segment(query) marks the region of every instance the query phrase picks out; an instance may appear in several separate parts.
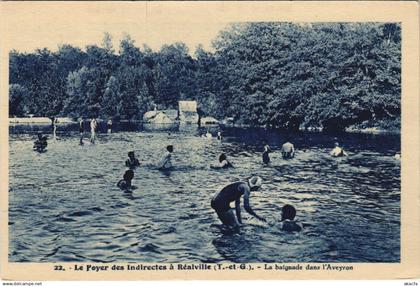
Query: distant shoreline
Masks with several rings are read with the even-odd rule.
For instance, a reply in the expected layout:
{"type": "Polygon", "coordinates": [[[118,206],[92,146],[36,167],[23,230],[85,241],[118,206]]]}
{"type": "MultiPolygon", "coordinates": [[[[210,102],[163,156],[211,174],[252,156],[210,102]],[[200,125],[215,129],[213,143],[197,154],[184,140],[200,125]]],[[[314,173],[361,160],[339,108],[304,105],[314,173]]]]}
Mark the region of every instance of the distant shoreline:
{"type": "MultiPolygon", "coordinates": [[[[375,127],[359,128],[352,126],[345,128],[344,133],[352,133],[375,134],[401,134],[400,130],[394,128],[390,129],[384,129],[379,127],[375,127]]],[[[46,117],[27,117],[19,118],[9,118],[9,125],[28,125],[32,124],[47,125],[51,125],[52,123],[51,119],[46,117]]],[[[250,128],[254,127],[259,128],[274,129],[276,128],[269,128],[262,126],[253,126],[245,124],[210,124],[206,125],[201,125],[201,127],[210,127],[219,126],[223,127],[244,128],[250,128]]],[[[116,122],[125,123],[131,123],[155,125],[157,126],[162,125],[169,125],[167,124],[158,124],[145,122],[141,120],[121,120],[116,122]]],[[[70,118],[66,117],[57,117],[58,121],[58,124],[77,124],[78,122],[70,118]]],[[[301,128],[298,132],[318,132],[320,133],[325,132],[320,128],[301,128]]],[[[107,120],[102,120],[98,119],[99,122],[104,122],[107,120]]],[[[175,122],[171,124],[178,124],[178,122],[175,122]]]]}

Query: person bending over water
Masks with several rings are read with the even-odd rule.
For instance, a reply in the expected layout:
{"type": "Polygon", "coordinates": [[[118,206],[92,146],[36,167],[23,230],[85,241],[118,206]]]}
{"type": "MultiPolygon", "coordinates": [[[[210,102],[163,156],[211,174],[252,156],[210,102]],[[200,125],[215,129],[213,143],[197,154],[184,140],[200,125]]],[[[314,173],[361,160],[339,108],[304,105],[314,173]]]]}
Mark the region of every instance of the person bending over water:
{"type": "Polygon", "coordinates": [[[166,148],[167,151],[161,160],[158,165],[158,169],[162,170],[166,170],[172,168],[171,156],[172,156],[173,151],[173,147],[172,145],[168,145],[166,148]]]}
{"type": "Polygon", "coordinates": [[[270,161],[269,153],[273,152],[272,151],[269,145],[267,144],[264,145],[264,150],[262,156],[263,162],[266,164],[268,164],[270,161]]]}
{"type": "Polygon", "coordinates": [[[224,153],[219,156],[219,163],[217,164],[212,164],[211,163],[210,168],[215,169],[220,169],[233,167],[233,166],[229,161],[227,158],[226,153],[225,155],[224,153]]]}
{"type": "Polygon", "coordinates": [[[47,147],[48,143],[47,142],[47,138],[46,136],[42,136],[42,132],[38,132],[37,137],[38,135],[38,139],[34,142],[33,150],[39,152],[44,152],[47,147]]]}
{"type": "Polygon", "coordinates": [[[134,174],[133,170],[127,170],[124,174],[122,179],[117,183],[117,187],[118,187],[122,190],[130,190],[134,188],[131,183],[132,180],[134,176],[134,174]]]}
{"type": "Polygon", "coordinates": [[[140,165],[139,161],[135,156],[135,155],[134,151],[130,151],[129,153],[128,151],[128,158],[125,162],[125,165],[130,168],[135,168],[140,165]]]}
{"type": "Polygon", "coordinates": [[[288,141],[282,145],[282,147],[281,151],[283,159],[287,159],[292,158],[294,157],[295,149],[294,150],[294,145],[288,141]]]}
{"type": "Polygon", "coordinates": [[[330,153],[331,156],[335,157],[339,157],[348,156],[348,154],[343,150],[344,149],[340,147],[338,142],[335,142],[335,146],[331,152],[330,153]]]}
{"type": "Polygon", "coordinates": [[[282,209],[280,226],[279,227],[284,231],[295,232],[301,231],[303,228],[302,224],[294,220],[296,215],[296,210],[293,206],[289,205],[285,205],[282,209]]]}
{"type": "Polygon", "coordinates": [[[215,211],[223,225],[231,229],[237,229],[242,224],[240,204],[240,198],[244,195],[244,207],[247,212],[258,219],[265,222],[266,220],[255,213],[252,209],[249,202],[250,193],[259,190],[262,184],[262,178],[255,176],[250,178],[247,182],[236,182],[228,185],[215,195],[211,202],[211,206],[215,211]],[[235,202],[236,217],[232,209],[230,206],[230,202],[235,202]]]}

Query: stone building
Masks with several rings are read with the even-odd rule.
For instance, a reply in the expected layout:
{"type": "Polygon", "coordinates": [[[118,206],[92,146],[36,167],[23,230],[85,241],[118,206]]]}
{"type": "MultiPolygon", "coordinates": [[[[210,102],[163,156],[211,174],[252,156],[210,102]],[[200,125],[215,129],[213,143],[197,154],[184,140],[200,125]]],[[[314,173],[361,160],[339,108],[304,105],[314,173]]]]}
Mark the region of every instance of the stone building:
{"type": "Polygon", "coordinates": [[[199,116],[197,112],[197,102],[195,101],[179,101],[179,119],[181,123],[197,124],[199,119],[199,116]]]}

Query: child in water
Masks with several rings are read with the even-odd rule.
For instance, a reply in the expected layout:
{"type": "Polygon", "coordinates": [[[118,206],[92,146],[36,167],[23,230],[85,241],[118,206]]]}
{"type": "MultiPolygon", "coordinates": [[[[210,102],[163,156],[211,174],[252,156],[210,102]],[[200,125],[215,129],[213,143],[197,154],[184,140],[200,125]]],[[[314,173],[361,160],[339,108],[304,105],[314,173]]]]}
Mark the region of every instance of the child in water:
{"type": "Polygon", "coordinates": [[[134,176],[134,172],[132,170],[128,170],[124,173],[123,177],[124,178],[117,183],[117,187],[118,187],[122,190],[129,190],[134,188],[131,184],[131,182],[134,176]]]}
{"type": "Polygon", "coordinates": [[[172,145],[168,145],[166,148],[167,151],[161,160],[158,165],[158,169],[161,170],[166,170],[172,168],[171,158],[173,151],[174,150],[172,145]]]}
{"type": "Polygon", "coordinates": [[[220,169],[233,167],[233,166],[228,160],[226,154],[222,153],[219,157],[219,163],[217,164],[212,164],[211,163],[210,168],[215,169],[220,169]]]}
{"type": "Polygon", "coordinates": [[[134,151],[130,151],[129,153],[128,151],[128,158],[125,162],[125,165],[130,168],[135,168],[140,165],[139,161],[135,156],[135,155],[134,151]]]}
{"type": "Polygon", "coordinates": [[[286,205],[282,207],[281,220],[279,227],[281,230],[291,232],[298,232],[302,230],[303,228],[302,224],[294,220],[296,215],[296,210],[293,206],[289,205],[286,205]]]}

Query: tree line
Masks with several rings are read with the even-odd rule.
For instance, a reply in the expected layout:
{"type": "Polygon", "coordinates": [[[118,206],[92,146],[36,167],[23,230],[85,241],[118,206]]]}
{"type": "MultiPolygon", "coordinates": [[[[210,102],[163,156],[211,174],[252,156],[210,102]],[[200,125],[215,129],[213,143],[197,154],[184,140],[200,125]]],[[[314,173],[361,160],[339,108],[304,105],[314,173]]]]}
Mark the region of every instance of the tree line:
{"type": "Polygon", "coordinates": [[[9,93],[9,116],[55,116],[112,118],[116,120],[140,120],[145,112],[157,106],[159,109],[176,108],[179,100],[198,100],[200,113],[221,119],[230,117],[237,123],[295,130],[299,128],[314,127],[326,130],[342,130],[351,125],[384,123],[399,127],[400,117],[401,83],[401,26],[395,23],[265,23],[235,23],[221,31],[212,43],[212,51],[206,51],[200,44],[192,54],[184,43],[165,45],[157,52],[145,45],[138,47],[128,34],[119,43],[118,52],[113,48],[111,35],[105,32],[102,44],[86,46],[84,50],[70,45],[61,45],[55,53],[46,49],[39,49],[31,53],[10,52],[9,93]]]}

